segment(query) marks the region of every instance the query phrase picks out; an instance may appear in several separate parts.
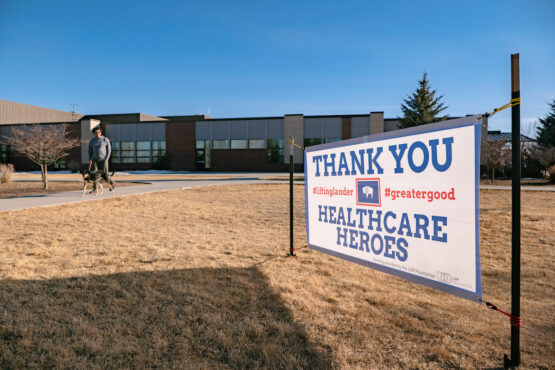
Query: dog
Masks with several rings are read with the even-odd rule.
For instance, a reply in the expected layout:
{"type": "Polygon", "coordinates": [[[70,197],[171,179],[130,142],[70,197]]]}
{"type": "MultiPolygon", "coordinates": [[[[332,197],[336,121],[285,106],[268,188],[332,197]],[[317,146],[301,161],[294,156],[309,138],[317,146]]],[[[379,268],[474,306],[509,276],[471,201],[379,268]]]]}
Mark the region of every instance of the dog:
{"type": "MultiPolygon", "coordinates": [[[[95,193],[98,197],[98,195],[102,195],[104,191],[104,187],[100,181],[102,179],[101,174],[102,176],[102,171],[95,171],[83,170],[81,172],[83,179],[84,186],[83,188],[83,192],[82,196],[85,196],[88,186],[91,185],[91,191],[88,193],[95,193]],[[96,190],[92,190],[95,182],[96,182],[96,190]]],[[[115,192],[115,190],[112,184],[108,183],[109,187],[110,187],[110,191],[115,192]]],[[[110,175],[113,176],[114,172],[110,175]]]]}

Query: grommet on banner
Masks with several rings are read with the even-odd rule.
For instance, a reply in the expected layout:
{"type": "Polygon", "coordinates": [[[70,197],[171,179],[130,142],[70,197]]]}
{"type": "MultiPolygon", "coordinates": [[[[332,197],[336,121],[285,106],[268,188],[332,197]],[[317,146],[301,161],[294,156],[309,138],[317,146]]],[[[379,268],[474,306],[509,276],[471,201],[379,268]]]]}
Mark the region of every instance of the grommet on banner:
{"type": "Polygon", "coordinates": [[[498,308],[497,306],[490,302],[482,302],[485,303],[486,307],[490,308],[490,309],[498,311],[507,316],[510,318],[510,322],[511,326],[516,327],[521,327],[522,325],[522,319],[521,317],[512,315],[498,308]]]}

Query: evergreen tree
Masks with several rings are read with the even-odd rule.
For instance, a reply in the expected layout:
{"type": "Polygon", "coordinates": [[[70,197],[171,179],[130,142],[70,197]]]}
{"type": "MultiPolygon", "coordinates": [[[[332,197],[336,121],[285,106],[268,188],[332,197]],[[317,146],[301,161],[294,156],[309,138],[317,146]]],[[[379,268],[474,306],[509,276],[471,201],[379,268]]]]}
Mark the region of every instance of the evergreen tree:
{"type": "Polygon", "coordinates": [[[435,97],[436,91],[431,89],[427,77],[427,73],[424,73],[422,79],[418,82],[419,86],[415,92],[404,100],[404,104],[401,104],[401,109],[404,115],[404,117],[400,120],[401,128],[405,128],[415,126],[436,122],[446,119],[447,116],[437,116],[443,111],[448,108],[440,101],[444,96],[435,97]]]}
{"type": "Polygon", "coordinates": [[[546,147],[555,146],[555,98],[552,103],[548,104],[551,106],[551,112],[544,118],[539,119],[541,126],[537,128],[537,141],[539,145],[546,147]]]}

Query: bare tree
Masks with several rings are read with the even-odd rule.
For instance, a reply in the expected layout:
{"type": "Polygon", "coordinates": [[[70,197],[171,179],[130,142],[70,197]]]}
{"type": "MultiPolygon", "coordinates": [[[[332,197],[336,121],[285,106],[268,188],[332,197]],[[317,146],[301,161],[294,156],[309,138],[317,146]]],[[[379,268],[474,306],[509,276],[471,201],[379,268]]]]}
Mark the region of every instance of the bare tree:
{"type": "MultiPolygon", "coordinates": [[[[544,175],[549,178],[549,169],[555,162],[555,146],[544,146],[538,145],[531,148],[530,156],[538,162],[542,166],[544,171],[544,175]]],[[[553,179],[550,180],[553,182],[553,179]]]]}
{"type": "Polygon", "coordinates": [[[510,154],[510,150],[506,149],[506,142],[502,141],[492,141],[488,140],[481,153],[483,159],[483,163],[487,165],[488,171],[491,171],[491,183],[494,179],[495,170],[499,170],[502,166],[506,164],[510,154]]]}
{"type": "Polygon", "coordinates": [[[47,166],[54,163],[68,155],[70,149],[80,146],[80,138],[75,138],[67,137],[68,125],[48,125],[35,124],[11,128],[11,136],[4,136],[3,140],[9,145],[12,150],[21,154],[40,166],[44,190],[48,190],[47,173],[47,166]]]}

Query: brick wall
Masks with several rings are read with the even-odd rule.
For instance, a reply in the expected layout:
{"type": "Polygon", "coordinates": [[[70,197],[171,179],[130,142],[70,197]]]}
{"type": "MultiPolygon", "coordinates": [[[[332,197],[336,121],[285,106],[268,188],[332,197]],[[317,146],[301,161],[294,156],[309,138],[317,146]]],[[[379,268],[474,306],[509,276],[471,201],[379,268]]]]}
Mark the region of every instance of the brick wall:
{"type": "Polygon", "coordinates": [[[195,149],[195,121],[189,121],[181,122],[179,121],[175,121],[171,122],[166,122],[166,152],[171,154],[171,170],[196,170],[195,149]]]}
{"type": "Polygon", "coordinates": [[[343,140],[350,139],[351,137],[351,117],[343,117],[342,120],[342,130],[341,139],[343,140]]]}
{"type": "MultiPolygon", "coordinates": [[[[69,151],[69,155],[65,158],[66,166],[66,170],[79,170],[81,166],[81,150],[80,146],[78,146],[69,151]]],[[[79,123],[73,123],[68,125],[68,131],[66,134],[67,137],[76,138],[81,138],[81,127],[79,123]]]]}

